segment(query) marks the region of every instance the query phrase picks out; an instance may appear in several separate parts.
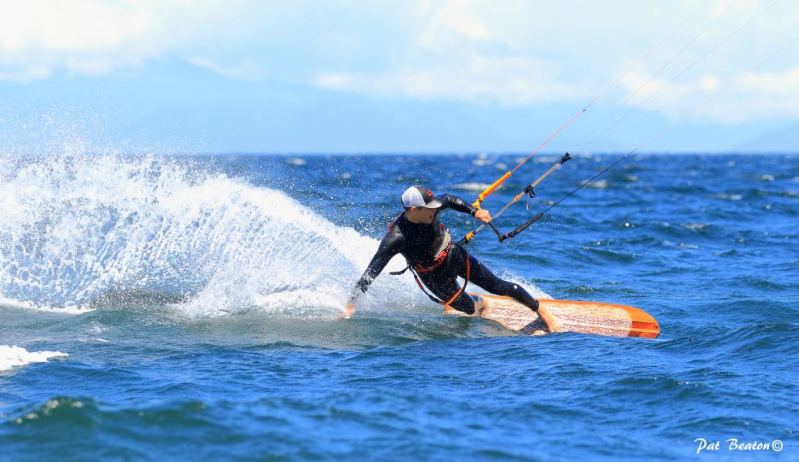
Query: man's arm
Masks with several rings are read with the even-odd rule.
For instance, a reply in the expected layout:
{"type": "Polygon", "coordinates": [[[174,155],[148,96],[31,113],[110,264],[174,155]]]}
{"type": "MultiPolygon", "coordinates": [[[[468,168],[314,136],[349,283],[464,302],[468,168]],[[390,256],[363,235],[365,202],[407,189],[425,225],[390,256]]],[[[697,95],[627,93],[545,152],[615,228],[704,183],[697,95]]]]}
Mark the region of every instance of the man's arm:
{"type": "Polygon", "coordinates": [[[457,196],[446,194],[438,197],[442,204],[442,208],[450,208],[457,211],[464,213],[470,213],[473,217],[478,209],[477,209],[457,196]]]}
{"type": "Polygon", "coordinates": [[[457,211],[470,214],[486,224],[491,221],[490,213],[485,209],[477,209],[457,196],[451,195],[444,195],[439,198],[442,202],[442,208],[450,208],[457,211]]]}
{"type": "Polygon", "coordinates": [[[400,250],[403,239],[402,234],[394,230],[390,230],[380,243],[377,251],[353,290],[345,311],[345,318],[351,317],[354,312],[354,307],[355,301],[360,294],[365,293],[372,282],[382,271],[388,263],[400,250]]]}

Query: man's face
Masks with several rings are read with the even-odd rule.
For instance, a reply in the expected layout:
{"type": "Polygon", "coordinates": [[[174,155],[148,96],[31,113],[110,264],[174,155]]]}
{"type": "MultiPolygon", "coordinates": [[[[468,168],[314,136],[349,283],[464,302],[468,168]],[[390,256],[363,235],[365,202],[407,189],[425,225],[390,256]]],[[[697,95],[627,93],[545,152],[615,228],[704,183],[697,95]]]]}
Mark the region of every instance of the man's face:
{"type": "Polygon", "coordinates": [[[438,209],[421,207],[412,207],[409,211],[409,217],[413,222],[427,224],[431,224],[435,218],[438,209]]]}

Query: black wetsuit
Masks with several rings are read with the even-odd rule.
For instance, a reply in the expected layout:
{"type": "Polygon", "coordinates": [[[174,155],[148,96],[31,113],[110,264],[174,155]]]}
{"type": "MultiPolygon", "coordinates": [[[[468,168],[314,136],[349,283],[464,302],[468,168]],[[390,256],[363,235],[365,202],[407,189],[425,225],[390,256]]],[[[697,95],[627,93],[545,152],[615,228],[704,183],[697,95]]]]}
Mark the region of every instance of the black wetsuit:
{"type": "MultiPolygon", "coordinates": [[[[366,291],[371,282],[380,274],[392,257],[400,252],[411,267],[419,266],[426,267],[431,266],[448,233],[446,226],[439,222],[437,212],[432,224],[419,224],[410,222],[403,213],[389,225],[389,229],[372,260],[357,284],[352,297],[352,301],[361,293],[366,291]]],[[[454,244],[445,261],[432,271],[417,273],[427,288],[442,301],[447,301],[459,291],[457,276],[466,278],[466,264],[467,252],[460,246],[454,244]]],[[[510,296],[536,311],[539,303],[522,287],[498,278],[475,258],[468,254],[470,268],[469,281],[493,294],[510,296]]],[[[448,208],[475,216],[477,209],[451,194],[437,197],[443,204],[438,211],[448,208]]],[[[474,302],[464,291],[449,305],[458,310],[470,314],[474,314],[474,302]]]]}

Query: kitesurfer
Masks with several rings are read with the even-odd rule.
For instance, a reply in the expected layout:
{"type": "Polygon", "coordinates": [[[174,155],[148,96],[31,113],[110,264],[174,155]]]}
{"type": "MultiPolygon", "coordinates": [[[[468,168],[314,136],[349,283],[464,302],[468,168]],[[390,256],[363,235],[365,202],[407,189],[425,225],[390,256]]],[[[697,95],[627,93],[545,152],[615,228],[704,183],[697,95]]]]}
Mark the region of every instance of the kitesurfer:
{"type": "Polygon", "coordinates": [[[539,302],[519,285],[500,279],[461,246],[453,243],[447,227],[438,220],[438,213],[447,208],[464,213],[468,213],[484,223],[488,223],[492,220],[488,210],[475,208],[456,196],[450,195],[435,196],[430,189],[418,185],[407,188],[400,198],[404,211],[388,226],[388,230],[366,270],[356,285],[346,307],[345,317],[351,317],[355,310],[355,301],[360,294],[366,292],[368,287],[397,253],[401,253],[408,263],[408,267],[432,294],[431,299],[469,315],[475,314],[475,302],[456,281],[459,276],[493,294],[509,296],[537,312],[539,302]]]}

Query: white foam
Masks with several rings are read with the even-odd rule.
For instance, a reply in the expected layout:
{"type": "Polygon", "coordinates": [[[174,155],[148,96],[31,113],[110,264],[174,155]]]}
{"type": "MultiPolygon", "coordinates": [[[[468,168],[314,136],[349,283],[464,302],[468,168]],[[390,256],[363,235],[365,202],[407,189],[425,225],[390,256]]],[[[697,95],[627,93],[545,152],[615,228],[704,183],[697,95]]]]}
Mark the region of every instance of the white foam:
{"type": "Polygon", "coordinates": [[[598,189],[606,189],[608,186],[608,182],[606,179],[602,179],[597,181],[589,182],[589,180],[585,180],[581,183],[589,188],[598,189]]]}
{"type": "Polygon", "coordinates": [[[524,280],[518,276],[505,270],[504,270],[499,273],[500,277],[501,277],[509,282],[522,286],[533,298],[538,299],[552,299],[553,297],[547,293],[536,286],[524,280]]]}
{"type": "Polygon", "coordinates": [[[704,223],[688,223],[682,225],[683,227],[692,231],[699,232],[703,231],[708,227],[711,225],[704,223]]]}
{"type": "Polygon", "coordinates": [[[81,306],[67,306],[59,307],[40,305],[34,303],[15,300],[0,296],[0,307],[6,307],[13,308],[60,314],[78,315],[94,311],[94,309],[92,308],[81,306]]]}
{"type": "MultiPolygon", "coordinates": [[[[175,210],[191,211],[192,203],[213,204],[211,210],[222,211],[207,234],[214,237],[209,247],[223,249],[204,264],[213,270],[203,288],[189,303],[177,306],[187,315],[224,315],[257,307],[265,311],[306,316],[310,312],[338,315],[345,304],[352,288],[377,249],[378,241],[360,234],[353,229],[334,225],[279,191],[255,188],[227,179],[220,179],[219,184],[207,185],[182,199],[173,198],[175,210]],[[260,224],[261,232],[240,232],[253,224],[260,224]],[[225,196],[219,197],[219,190],[225,191],[225,196]]],[[[394,277],[388,276],[374,284],[370,291],[384,299],[403,299],[399,291],[413,287],[407,281],[398,284],[394,277]]],[[[401,258],[390,263],[385,272],[402,269],[401,258]]]]}
{"type": "Polygon", "coordinates": [[[453,189],[481,192],[491,185],[487,183],[471,182],[466,182],[464,183],[459,183],[451,186],[453,189]]]}
{"type": "Polygon", "coordinates": [[[16,346],[0,345],[0,371],[4,371],[9,370],[15,367],[19,367],[38,362],[45,362],[52,358],[67,357],[68,354],[56,351],[46,351],[30,352],[23,348],[16,346]]]}

